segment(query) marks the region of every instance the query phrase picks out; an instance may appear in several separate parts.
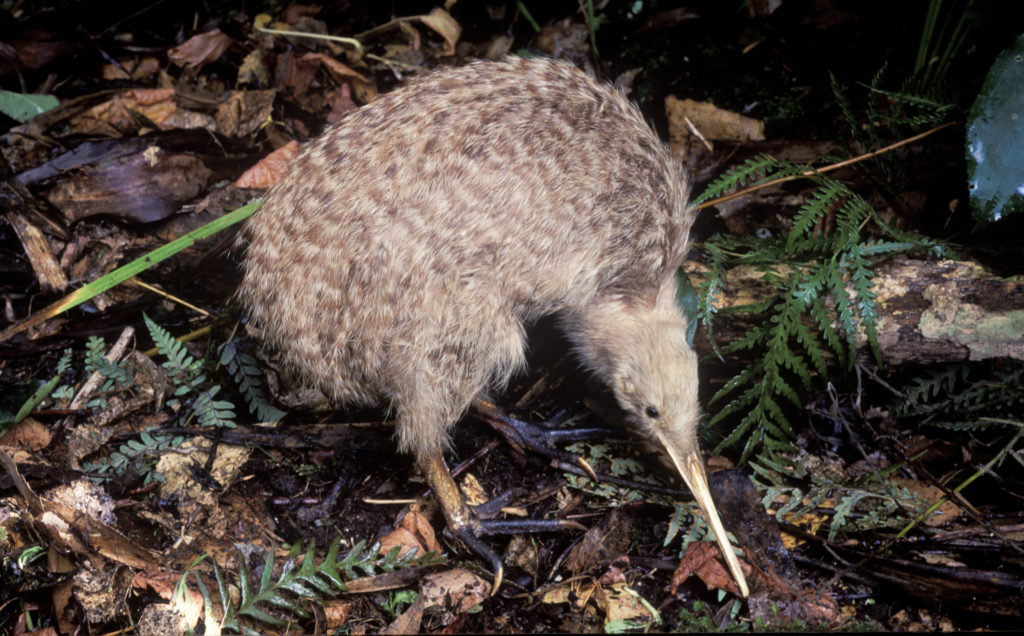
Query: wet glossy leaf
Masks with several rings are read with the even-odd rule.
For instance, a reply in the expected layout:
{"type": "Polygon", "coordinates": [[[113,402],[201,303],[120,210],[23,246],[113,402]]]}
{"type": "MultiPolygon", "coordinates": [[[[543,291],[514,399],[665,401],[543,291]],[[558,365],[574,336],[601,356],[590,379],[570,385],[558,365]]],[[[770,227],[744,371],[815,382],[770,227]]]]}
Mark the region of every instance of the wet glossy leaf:
{"type": "Polygon", "coordinates": [[[971,205],[977,221],[996,221],[1004,216],[1024,209],[1024,35],[1000,55],[993,64],[970,113],[967,130],[968,179],[971,205]]]}

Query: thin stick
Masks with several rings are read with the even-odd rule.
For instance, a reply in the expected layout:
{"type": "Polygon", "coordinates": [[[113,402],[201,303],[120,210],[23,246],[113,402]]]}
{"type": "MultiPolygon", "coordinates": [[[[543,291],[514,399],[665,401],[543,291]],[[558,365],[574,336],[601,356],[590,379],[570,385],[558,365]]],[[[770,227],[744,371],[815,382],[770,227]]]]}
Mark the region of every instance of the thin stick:
{"type": "Polygon", "coordinates": [[[940,125],[926,131],[873,151],[817,169],[809,170],[797,175],[789,175],[745,188],[741,190],[694,206],[695,210],[730,201],[768,187],[801,178],[828,172],[869,159],[917,141],[946,128],[951,127],[959,122],[951,121],[940,125]]]}

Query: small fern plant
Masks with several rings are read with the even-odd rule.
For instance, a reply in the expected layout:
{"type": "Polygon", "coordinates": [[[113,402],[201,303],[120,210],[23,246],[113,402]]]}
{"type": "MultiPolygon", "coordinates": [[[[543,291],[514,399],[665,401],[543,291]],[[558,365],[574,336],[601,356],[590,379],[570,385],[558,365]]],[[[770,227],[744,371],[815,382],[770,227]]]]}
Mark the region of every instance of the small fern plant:
{"type": "MultiPolygon", "coordinates": [[[[939,89],[933,86],[925,91],[915,87],[916,77],[905,79],[896,90],[885,87],[888,67],[884,64],[863,87],[866,93],[855,96],[830,73],[830,83],[833,94],[848,128],[848,136],[837,145],[838,158],[848,158],[865,152],[869,149],[884,147],[892,141],[905,138],[928,128],[946,124],[957,115],[958,108],[955,103],[941,98],[939,89]],[[863,105],[863,115],[859,117],[850,97],[856,97],[858,102],[863,105]]],[[[906,167],[908,163],[899,154],[884,152],[874,155],[869,162],[854,164],[875,186],[890,196],[895,196],[891,183],[907,182],[906,167]]]]}
{"type": "MultiPolygon", "coordinates": [[[[182,420],[194,419],[200,426],[232,428],[236,426],[235,406],[231,401],[215,399],[223,387],[208,377],[204,369],[213,366],[202,359],[196,359],[166,330],[144,315],[144,321],[159,353],[167,357],[162,366],[174,388],[172,398],[167,401],[167,406],[176,411],[182,420]]],[[[152,429],[147,430],[121,444],[117,450],[83,464],[84,469],[98,479],[123,475],[128,468],[132,468],[148,482],[162,479],[154,469],[161,455],[182,444],[184,437],[180,435],[166,435],[152,429]]],[[[271,405],[259,383],[258,364],[231,341],[220,347],[220,360],[233,378],[252,412],[263,421],[280,420],[285,414],[271,405]]],[[[87,342],[85,369],[88,373],[99,372],[105,379],[89,406],[93,408],[106,408],[108,396],[134,390],[136,365],[130,358],[112,364],[105,359],[106,346],[102,338],[94,337],[87,342]]],[[[73,392],[69,386],[53,388],[70,361],[70,352],[66,352],[57,376],[39,391],[41,396],[70,399],[73,392]]],[[[34,406],[40,400],[33,398],[26,406],[34,406]]]]}
{"type": "Polygon", "coordinates": [[[94,393],[94,397],[86,404],[88,408],[93,409],[104,410],[108,408],[108,397],[112,394],[126,390],[132,387],[134,383],[134,375],[133,370],[129,362],[123,359],[116,362],[111,362],[106,359],[106,344],[103,338],[96,336],[90,336],[86,342],[85,369],[87,374],[99,373],[104,379],[102,383],[94,393]]]}
{"type": "Polygon", "coordinates": [[[920,419],[921,423],[951,430],[963,430],[978,432],[991,427],[1019,428],[1024,415],[1024,363],[1014,360],[1006,360],[996,366],[988,364],[956,363],[934,370],[929,370],[926,376],[914,378],[904,389],[904,396],[893,406],[892,413],[894,417],[920,419]]]}
{"type": "Polygon", "coordinates": [[[762,457],[750,463],[758,490],[763,493],[762,501],[766,508],[776,507],[775,516],[780,521],[795,522],[802,517],[820,515],[822,510],[831,510],[825,525],[828,529],[827,540],[832,543],[842,534],[852,534],[873,530],[903,526],[928,508],[930,503],[891,477],[899,469],[899,465],[858,477],[848,477],[840,466],[797,454],[770,458],[762,457]]]}
{"type": "Polygon", "coordinates": [[[709,278],[700,285],[702,302],[698,314],[718,356],[745,353],[750,362],[712,397],[708,404],[726,403],[708,422],[709,428],[727,421],[735,414],[743,414],[714,452],[745,440],[741,456],[744,461],[756,450],[770,454],[792,448],[789,441],[794,430],[786,411],[790,407],[802,407],[801,393],[809,392],[819,378],[827,377],[832,358],[842,370],[850,370],[857,357],[858,333],[863,332],[875,359],[880,362],[877,340],[878,313],[872,268],[885,259],[914,250],[926,250],[940,257],[945,251],[941,244],[930,239],[905,235],[885,224],[865,200],[841,183],[813,170],[810,166],[793,164],[760,154],[719,178],[696,200],[695,205],[748,185],[782,178],[807,178],[817,185],[813,193],[800,208],[787,235],[769,238],[716,235],[701,245],[709,266],[709,278]],[[758,269],[771,290],[754,303],[721,310],[725,313],[744,315],[753,326],[741,337],[721,347],[715,342],[713,323],[730,268],[742,265],[758,269]],[[834,228],[822,229],[834,217],[834,228]]]}
{"type": "Polygon", "coordinates": [[[203,360],[193,358],[181,342],[177,341],[168,331],[158,325],[144,314],[144,321],[158,349],[167,359],[162,365],[175,388],[172,398],[167,401],[168,406],[177,409],[183,406],[182,398],[194,395],[191,405],[191,411],[200,425],[232,428],[236,427],[234,406],[231,402],[214,399],[221,389],[221,385],[215,385],[208,389],[199,390],[207,381],[203,368],[203,360]]]}
{"type": "Polygon", "coordinates": [[[229,372],[247,403],[251,413],[263,422],[279,421],[287,414],[270,404],[262,387],[262,380],[263,374],[259,363],[249,354],[239,347],[236,340],[229,340],[220,346],[220,362],[229,372]]]}
{"type": "Polygon", "coordinates": [[[346,583],[362,576],[370,576],[410,568],[444,564],[446,559],[434,552],[418,555],[415,550],[400,554],[402,546],[396,546],[384,555],[380,554],[380,543],[375,543],[366,549],[366,541],[359,541],[342,557],[339,537],[333,541],[323,559],[316,561],[316,543],[311,541],[304,552],[297,543],[291,547],[287,558],[275,577],[274,548],[267,549],[258,581],[250,574],[244,554],[238,554],[237,588],[231,584],[216,563],[212,564],[216,595],[196,572],[186,571],[178,587],[182,594],[190,572],[204,602],[204,620],[207,633],[233,632],[254,635],[267,632],[258,625],[293,630],[303,621],[312,619],[312,613],[305,608],[310,602],[318,602],[333,598],[348,590],[346,583]]]}
{"type": "Polygon", "coordinates": [[[130,468],[143,477],[144,485],[165,480],[155,469],[161,455],[180,446],[185,440],[184,436],[159,434],[152,429],[147,429],[139,434],[138,439],[131,439],[120,445],[116,451],[92,461],[87,461],[82,464],[84,470],[98,480],[106,479],[113,475],[123,475],[130,468]]]}

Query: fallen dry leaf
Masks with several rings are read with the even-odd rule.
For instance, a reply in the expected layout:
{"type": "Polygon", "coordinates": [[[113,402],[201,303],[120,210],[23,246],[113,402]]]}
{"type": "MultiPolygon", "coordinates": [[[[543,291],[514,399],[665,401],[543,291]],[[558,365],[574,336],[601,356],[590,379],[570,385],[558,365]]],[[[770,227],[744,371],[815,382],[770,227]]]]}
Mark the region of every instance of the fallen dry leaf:
{"type": "Polygon", "coordinates": [[[241,473],[242,468],[252,452],[251,448],[229,444],[216,444],[216,453],[208,472],[211,483],[202,483],[195,469],[207,465],[208,450],[215,445],[211,440],[200,437],[194,437],[181,443],[179,452],[161,455],[155,468],[165,479],[160,485],[161,496],[171,499],[183,499],[203,505],[214,506],[218,504],[220,493],[210,487],[212,483],[218,484],[220,488],[226,488],[237,481],[241,473]]]}
{"type": "Polygon", "coordinates": [[[609,585],[623,583],[627,583],[626,572],[630,564],[628,556],[623,556],[609,564],[607,571],[600,577],[599,582],[604,585],[609,585]]]}
{"type": "Polygon", "coordinates": [[[160,61],[155,57],[149,56],[144,58],[132,69],[131,73],[132,79],[139,80],[160,72],[160,61]]]}
{"type": "Polygon", "coordinates": [[[475,574],[465,569],[454,569],[426,576],[421,583],[418,596],[411,606],[390,625],[380,633],[387,634],[419,633],[423,614],[426,609],[433,607],[442,608],[439,618],[442,625],[449,625],[457,618],[485,600],[489,596],[491,587],[489,583],[475,574]]]}
{"type": "Polygon", "coordinates": [[[419,556],[429,552],[441,552],[433,529],[426,517],[417,511],[411,510],[405,514],[397,528],[381,539],[380,554],[387,554],[396,546],[401,546],[400,555],[404,555],[414,548],[419,556]]]}
{"type": "Polygon", "coordinates": [[[218,132],[231,137],[241,137],[251,134],[270,119],[276,90],[264,90],[262,91],[232,91],[218,104],[215,116],[218,132]]]}
{"type": "Polygon", "coordinates": [[[717,545],[703,541],[691,543],[672,576],[670,592],[674,596],[678,588],[690,575],[695,575],[699,578],[711,589],[724,589],[738,596],[740,592],[735,581],[721,560],[720,550],[717,545]]]}
{"type": "Polygon", "coordinates": [[[310,86],[316,77],[320,64],[319,60],[308,55],[302,56],[290,56],[285,66],[282,81],[282,89],[291,94],[294,99],[299,99],[305,96],[310,86]]]}
{"type": "Polygon", "coordinates": [[[567,17],[563,19],[545,26],[532,40],[533,46],[553,57],[568,57],[579,56],[589,51],[589,32],[586,25],[572,17],[567,17]]]}
{"type": "Polygon", "coordinates": [[[243,60],[238,69],[238,78],[237,83],[240,85],[248,85],[261,86],[268,85],[271,81],[271,71],[267,66],[261,49],[257,48],[249,53],[243,60]]]}
{"type": "Polygon", "coordinates": [[[298,153],[299,144],[294,140],[272,152],[247,170],[236,180],[235,186],[239,188],[266,188],[271,186],[280,178],[286,167],[298,153]]]}
{"type": "MultiPolygon", "coordinates": [[[[916,480],[900,478],[894,478],[894,482],[914,494],[918,495],[920,499],[932,505],[944,497],[945,493],[936,486],[916,480]]],[[[933,527],[945,525],[959,517],[963,512],[961,508],[951,501],[946,500],[924,520],[925,525],[933,527]]]]}
{"type": "Polygon", "coordinates": [[[122,565],[113,564],[97,567],[92,560],[84,560],[73,578],[75,584],[72,591],[85,612],[87,620],[91,623],[104,623],[128,615],[127,599],[133,577],[131,569],[122,565]]]}
{"type": "Polygon", "coordinates": [[[629,550],[630,542],[630,528],[633,518],[625,508],[616,508],[588,529],[582,540],[573,547],[566,560],[566,567],[574,574],[582,573],[594,567],[603,567],[629,550]]]}
{"type": "MultiPolygon", "coordinates": [[[[181,578],[181,572],[169,570],[151,570],[137,571],[131,582],[131,588],[137,592],[155,593],[161,598],[169,602],[173,600],[175,590],[181,578]]],[[[197,623],[205,602],[196,585],[191,584],[184,587],[184,598],[170,605],[160,604],[150,605],[160,607],[173,615],[175,621],[179,620],[187,627],[194,627],[197,623]]],[[[217,594],[216,586],[210,585],[213,594],[217,594]]],[[[188,583],[195,583],[192,579],[188,583]]]]}
{"type": "Polygon", "coordinates": [[[131,78],[130,74],[124,67],[113,64],[105,64],[101,70],[101,76],[104,80],[108,80],[112,81],[117,80],[127,80],[131,78]]]}
{"type": "MultiPolygon", "coordinates": [[[[54,614],[57,618],[58,624],[61,634],[69,634],[75,631],[75,624],[72,622],[73,612],[67,612],[68,605],[71,599],[74,584],[72,580],[67,580],[57,585],[53,590],[52,595],[54,607],[54,614]]],[[[37,635],[43,632],[36,632],[37,635]]]]}
{"type": "Polygon", "coordinates": [[[338,633],[344,627],[352,608],[352,602],[345,600],[325,600],[320,602],[322,603],[326,625],[329,633],[338,633]]]}
{"type": "Polygon", "coordinates": [[[205,187],[213,174],[198,157],[190,154],[170,154],[153,146],[142,152],[86,166],[59,182],[47,195],[47,199],[64,213],[70,221],[77,221],[90,216],[101,215],[144,223],[160,220],[179,211],[184,202],[193,200],[205,187]]]}
{"type": "Polygon", "coordinates": [[[53,502],[71,509],[107,524],[115,524],[117,520],[114,514],[114,501],[102,487],[88,479],[82,478],[75,480],[68,484],[61,484],[44,493],[43,497],[53,502]]]}
{"type": "Polygon", "coordinates": [[[445,45],[443,55],[448,56],[454,55],[455,51],[455,46],[461,34],[461,27],[455,19],[446,11],[440,7],[436,7],[427,15],[420,16],[420,20],[427,26],[442,36],[445,41],[445,45]]]}
{"type": "Polygon", "coordinates": [[[217,29],[194,36],[180,45],[168,50],[168,59],[177,66],[187,68],[191,70],[196,70],[207,64],[217,60],[227,49],[233,43],[233,39],[217,29]]]}
{"type": "Polygon", "coordinates": [[[335,90],[327,92],[324,96],[325,103],[330,106],[330,110],[326,117],[328,123],[336,123],[342,119],[351,111],[358,107],[352,98],[352,90],[349,84],[343,84],[335,90]]]}
{"type": "Polygon", "coordinates": [[[633,590],[625,583],[617,583],[607,586],[598,586],[595,596],[599,606],[605,613],[605,624],[634,619],[640,619],[647,623],[653,622],[654,617],[649,604],[645,604],[639,594],[633,590]]]}
{"type": "Polygon", "coordinates": [[[137,130],[140,125],[136,112],[155,124],[160,125],[172,114],[180,110],[173,100],[176,91],[172,88],[158,88],[154,89],[132,89],[119,94],[111,99],[70,118],[69,125],[71,131],[77,134],[99,135],[115,137],[122,137],[124,132],[137,130]]]}
{"type": "Polygon", "coordinates": [[[136,630],[140,636],[175,636],[192,632],[198,622],[198,611],[196,620],[190,620],[188,616],[170,605],[165,603],[150,603],[143,610],[138,619],[136,630]]]}
{"type": "Polygon", "coordinates": [[[547,604],[569,604],[576,610],[582,610],[594,595],[598,586],[597,582],[588,577],[582,581],[578,579],[567,581],[556,585],[545,590],[541,597],[541,602],[547,604]]]}
{"type": "Polygon", "coordinates": [[[51,429],[31,417],[26,417],[0,438],[0,447],[17,447],[29,450],[39,450],[47,447],[52,439],[51,429]]]}
{"type": "Polygon", "coordinates": [[[376,86],[363,75],[332,57],[321,53],[312,52],[302,56],[301,60],[308,61],[316,61],[321,65],[340,83],[349,83],[357,98],[366,103],[372,102],[376,95],[376,86]]]}
{"type": "Polygon", "coordinates": [[[712,104],[688,99],[680,100],[671,94],[665,98],[665,110],[668,121],[670,142],[674,155],[685,156],[694,145],[709,144],[711,140],[736,141],[736,142],[765,140],[763,122],[718,108],[712,104]]]}
{"type": "Polygon", "coordinates": [[[774,593],[761,593],[752,595],[747,601],[751,619],[759,620],[766,625],[783,626],[799,621],[807,625],[812,630],[821,628],[822,626],[833,629],[838,628],[843,622],[843,615],[839,610],[837,602],[825,591],[819,593],[807,591],[800,594],[795,598],[790,595],[782,597],[774,593]]]}
{"type": "Polygon", "coordinates": [[[471,473],[466,473],[462,478],[460,485],[460,489],[468,504],[474,506],[483,504],[490,500],[490,498],[477,478],[471,473]]]}

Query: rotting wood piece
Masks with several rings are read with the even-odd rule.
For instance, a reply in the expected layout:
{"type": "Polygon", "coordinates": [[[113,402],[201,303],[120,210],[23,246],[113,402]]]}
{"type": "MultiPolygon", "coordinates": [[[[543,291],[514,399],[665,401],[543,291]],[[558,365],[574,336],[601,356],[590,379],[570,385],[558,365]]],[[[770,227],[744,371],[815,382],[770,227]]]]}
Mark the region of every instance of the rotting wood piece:
{"type": "MultiPolygon", "coordinates": [[[[1020,277],[1000,278],[975,261],[894,259],[879,265],[875,270],[874,281],[878,304],[878,342],[882,360],[887,365],[916,364],[981,360],[1002,357],[1024,359],[1024,280],[1020,277]]],[[[770,291],[760,273],[745,265],[728,271],[719,309],[753,303],[770,291]]],[[[741,316],[719,313],[714,322],[715,337],[719,343],[728,343],[742,336],[751,324],[741,316]]],[[[683,266],[695,287],[707,277],[707,268],[688,260],[683,266]]],[[[706,339],[698,337],[694,344],[701,356],[712,352],[706,339]]],[[[865,335],[860,333],[858,343],[861,355],[870,355],[865,335]]]]}

